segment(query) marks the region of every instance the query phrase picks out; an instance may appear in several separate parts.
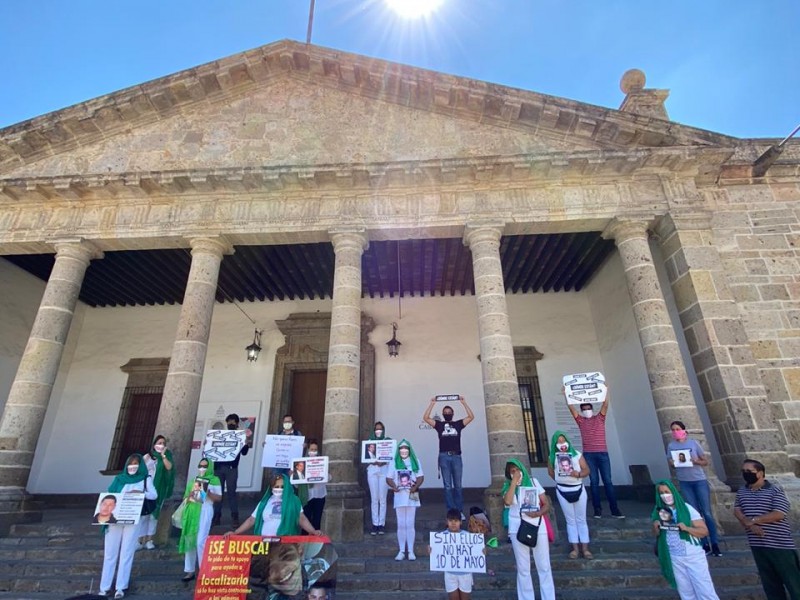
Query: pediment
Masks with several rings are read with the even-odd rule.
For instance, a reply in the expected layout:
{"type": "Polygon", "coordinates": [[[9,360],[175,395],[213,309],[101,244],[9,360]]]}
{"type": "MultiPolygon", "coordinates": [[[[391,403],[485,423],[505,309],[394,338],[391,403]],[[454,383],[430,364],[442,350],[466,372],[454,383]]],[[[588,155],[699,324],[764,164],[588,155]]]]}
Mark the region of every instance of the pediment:
{"type": "Polygon", "coordinates": [[[295,43],[282,41],[103,97],[0,130],[0,175],[3,179],[159,171],[368,163],[540,154],[650,147],[730,145],[730,138],[665,121],[644,118],[614,110],[295,43]]]}

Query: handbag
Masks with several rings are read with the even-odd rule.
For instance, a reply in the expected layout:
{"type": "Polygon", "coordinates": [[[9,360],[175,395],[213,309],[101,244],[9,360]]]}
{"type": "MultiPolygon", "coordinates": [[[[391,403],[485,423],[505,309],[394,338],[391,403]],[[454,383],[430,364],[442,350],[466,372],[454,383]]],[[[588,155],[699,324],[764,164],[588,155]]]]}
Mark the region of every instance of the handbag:
{"type": "MultiPolygon", "coordinates": [[[[142,507],[140,514],[142,516],[146,516],[152,514],[156,510],[157,504],[157,499],[149,499],[145,498],[142,507]]],[[[145,484],[144,488],[146,491],[147,485],[146,479],[151,476],[148,475],[145,480],[145,484]]]]}
{"type": "Polygon", "coordinates": [[[183,514],[186,507],[187,499],[184,499],[173,513],[171,517],[171,521],[172,525],[178,529],[182,529],[183,523],[182,524],[183,514]]]}
{"type": "Polygon", "coordinates": [[[574,487],[578,488],[570,491],[566,491],[566,492],[557,486],[557,491],[567,502],[572,503],[578,502],[580,498],[583,491],[583,486],[584,485],[580,484],[574,487]]]}
{"type": "Polygon", "coordinates": [[[517,541],[527,546],[532,548],[536,546],[538,538],[538,532],[541,521],[541,516],[540,518],[540,524],[534,524],[523,519],[520,523],[520,526],[516,535],[517,541]]]}

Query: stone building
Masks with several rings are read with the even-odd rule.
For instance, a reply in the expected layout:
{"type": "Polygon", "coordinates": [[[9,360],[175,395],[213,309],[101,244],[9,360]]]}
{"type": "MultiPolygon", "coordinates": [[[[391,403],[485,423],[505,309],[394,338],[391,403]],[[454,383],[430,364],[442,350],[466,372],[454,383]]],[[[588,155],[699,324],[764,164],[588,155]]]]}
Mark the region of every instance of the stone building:
{"type": "MultiPolygon", "coordinates": [[[[244,416],[256,440],[276,430],[283,413],[291,412],[306,435],[320,438],[332,468],[325,528],[339,539],[361,531],[363,497],[357,448],[378,417],[392,437],[412,440],[434,487],[436,439],[420,420],[428,399],[438,393],[463,393],[478,418],[465,432],[465,486],[485,488],[487,504],[494,507],[508,456],[523,456],[543,479],[549,432],[572,425],[559,391],[564,373],[603,370],[613,394],[608,431],[615,481],[632,484],[631,466],[646,467],[654,478],[668,475],[663,449],[672,419],[681,419],[715,458],[712,477],[722,520],[744,456],[756,457],[797,501],[800,446],[800,282],[796,244],[800,238],[800,144],[729,137],[668,121],[665,90],[647,89],[640,71],[625,74],[621,108],[610,109],[283,40],[0,130],[0,508],[5,520],[35,518],[31,497],[100,492],[129,451],[146,449],[153,432],[167,434],[183,479],[204,432],[232,411],[244,416]],[[258,362],[244,360],[254,329],[262,330],[258,362]],[[396,358],[385,352],[394,322],[402,345],[396,358]]],[[[242,464],[241,488],[258,492],[262,483],[259,443],[242,464]]]]}

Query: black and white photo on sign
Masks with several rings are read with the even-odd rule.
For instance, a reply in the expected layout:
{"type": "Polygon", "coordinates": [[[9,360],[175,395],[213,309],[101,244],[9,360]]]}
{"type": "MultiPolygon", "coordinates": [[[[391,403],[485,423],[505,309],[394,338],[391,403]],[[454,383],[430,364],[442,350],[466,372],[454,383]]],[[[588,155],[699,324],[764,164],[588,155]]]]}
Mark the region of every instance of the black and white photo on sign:
{"type": "Polygon", "coordinates": [[[568,404],[578,405],[586,403],[601,403],[605,401],[607,393],[607,387],[605,382],[605,378],[602,373],[596,371],[594,372],[580,373],[565,375],[562,380],[565,394],[568,404]]]}
{"type": "Polygon", "coordinates": [[[126,524],[137,524],[141,516],[141,512],[145,497],[143,493],[115,493],[101,492],[96,503],[92,524],[101,525],[126,524]]]}
{"type": "Polygon", "coordinates": [[[533,512],[539,510],[539,495],[535,487],[520,487],[519,492],[520,512],[533,512]]]}
{"type": "Polygon", "coordinates": [[[213,429],[207,431],[203,451],[205,457],[215,462],[226,462],[234,460],[246,443],[247,433],[245,429],[237,430],[231,430],[213,429]]]}
{"type": "Polygon", "coordinates": [[[571,474],[573,470],[572,456],[568,453],[556,453],[556,461],[557,471],[558,475],[563,477],[572,475],[571,474]]]}
{"type": "Polygon", "coordinates": [[[361,442],[361,463],[368,463],[383,462],[388,463],[393,462],[396,451],[396,440],[365,440],[361,442]]]}
{"type": "Polygon", "coordinates": [[[303,455],[305,436],[279,435],[268,434],[265,438],[264,449],[262,456],[262,466],[267,467],[285,469],[291,469],[293,458],[303,455]]]}
{"type": "Polygon", "coordinates": [[[658,512],[659,516],[659,525],[660,529],[664,530],[673,531],[679,531],[679,528],[671,510],[665,508],[661,508],[658,512]]]}
{"type": "Polygon", "coordinates": [[[409,489],[413,486],[415,479],[412,471],[408,470],[398,470],[397,473],[396,484],[398,488],[403,489],[409,489]]]}
{"type": "Polygon", "coordinates": [[[329,461],[329,457],[325,456],[320,456],[316,457],[299,457],[292,460],[292,469],[290,475],[290,482],[294,484],[309,483],[326,483],[329,479],[328,471],[329,461]]]}
{"type": "Polygon", "coordinates": [[[677,450],[673,450],[670,452],[673,463],[676,468],[685,468],[694,466],[690,449],[681,449],[677,450]]]}
{"type": "Polygon", "coordinates": [[[440,571],[470,573],[486,573],[486,568],[484,535],[465,531],[454,532],[446,531],[442,532],[430,532],[429,537],[429,543],[431,551],[429,567],[431,571],[440,571]]]}

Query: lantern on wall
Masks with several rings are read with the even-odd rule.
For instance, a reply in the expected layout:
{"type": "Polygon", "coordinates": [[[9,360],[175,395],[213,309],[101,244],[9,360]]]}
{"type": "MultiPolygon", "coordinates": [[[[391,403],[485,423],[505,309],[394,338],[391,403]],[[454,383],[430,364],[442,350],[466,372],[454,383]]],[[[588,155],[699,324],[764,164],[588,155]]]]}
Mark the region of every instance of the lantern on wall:
{"type": "Polygon", "coordinates": [[[393,332],[392,339],[387,342],[386,343],[390,357],[397,357],[399,352],[399,347],[403,344],[396,338],[397,324],[393,322],[392,324],[393,332]]]}
{"type": "Polygon", "coordinates": [[[254,338],[252,343],[246,347],[247,359],[249,362],[253,362],[257,361],[259,354],[262,349],[260,345],[261,337],[261,331],[255,328],[254,334],[254,338]]]}

